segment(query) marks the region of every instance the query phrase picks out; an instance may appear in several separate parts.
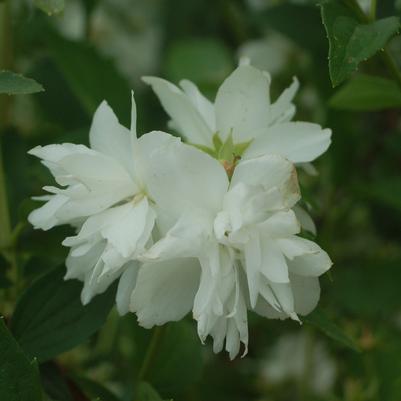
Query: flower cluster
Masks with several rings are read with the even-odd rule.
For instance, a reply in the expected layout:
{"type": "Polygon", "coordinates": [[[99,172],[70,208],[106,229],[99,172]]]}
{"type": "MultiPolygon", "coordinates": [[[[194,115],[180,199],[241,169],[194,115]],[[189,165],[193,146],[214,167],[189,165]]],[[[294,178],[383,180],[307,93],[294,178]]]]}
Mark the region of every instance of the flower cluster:
{"type": "Polygon", "coordinates": [[[33,148],[30,153],[40,158],[53,175],[58,186],[43,187],[49,194],[40,198],[47,202],[28,217],[34,227],[45,230],[61,224],[70,224],[76,228],[76,234],[63,242],[69,249],[66,278],[83,280],[82,301],[85,305],[97,294],[104,292],[113,281],[119,280],[116,302],[119,313],[135,312],[141,325],[147,328],[182,319],[191,309],[197,324],[199,337],[203,342],[209,335],[213,337],[213,350],[218,352],[225,348],[233,359],[239,352],[243,342],[245,355],[248,344],[247,310],[252,310],[265,317],[296,320],[315,309],[320,295],[318,277],[331,267],[330,258],[317,244],[300,236],[301,228],[313,230],[314,226],[308,214],[296,204],[301,199],[295,166],[310,163],[329,147],[331,132],[315,124],[291,121],[296,111],[292,100],[298,88],[297,80],[273,103],[269,96],[270,76],[243,62],[225,81],[219,89],[214,104],[202,95],[193,83],[183,80],[178,87],[160,78],[148,77],[143,80],[152,87],[171,119],[170,124],[187,142],[164,132],[154,131],[137,138],[135,102],[133,98],[131,129],[123,127],[105,101],[95,113],[89,135],[90,147],[65,143],[33,148]]]}

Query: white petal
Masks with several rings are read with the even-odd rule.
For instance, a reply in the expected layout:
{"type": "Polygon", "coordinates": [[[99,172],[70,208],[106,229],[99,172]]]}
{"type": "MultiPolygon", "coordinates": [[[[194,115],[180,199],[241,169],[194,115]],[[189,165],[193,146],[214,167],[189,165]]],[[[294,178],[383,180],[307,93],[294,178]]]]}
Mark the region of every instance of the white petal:
{"type": "Polygon", "coordinates": [[[204,242],[210,234],[211,228],[211,221],[208,225],[208,218],[201,213],[200,214],[192,213],[185,213],[169,231],[145,253],[143,255],[144,260],[169,259],[181,257],[194,257],[198,256],[203,248],[204,242]]]}
{"type": "Polygon", "coordinates": [[[136,287],[132,296],[130,310],[137,313],[139,324],[145,328],[149,328],[155,325],[161,325],[169,321],[177,321],[181,319],[191,310],[193,303],[195,294],[199,284],[200,265],[195,259],[183,258],[164,262],[149,263],[142,265],[138,274],[136,287]]]}
{"type": "Polygon", "coordinates": [[[123,273],[120,278],[117,291],[116,298],[116,304],[118,313],[122,316],[129,312],[129,307],[132,294],[135,288],[139,266],[138,262],[131,262],[127,264],[123,273]]]}
{"type": "Polygon", "coordinates": [[[123,193],[132,194],[139,190],[125,169],[118,162],[111,158],[100,153],[93,152],[89,154],[80,154],[78,153],[69,155],[63,158],[59,163],[62,168],[70,174],[74,176],[76,180],[80,182],[92,190],[103,192],[108,189],[113,190],[114,188],[127,187],[123,193]]]}
{"type": "Polygon", "coordinates": [[[103,154],[111,157],[123,165],[128,172],[133,175],[134,173],[134,165],[130,142],[130,131],[120,124],[115,114],[106,101],[103,101],[95,112],[90,130],[89,137],[91,148],[103,154]]]}
{"type": "Polygon", "coordinates": [[[233,360],[238,353],[239,353],[240,347],[240,336],[234,321],[231,319],[228,320],[226,339],[226,350],[229,354],[230,359],[233,360]]]}
{"type": "Polygon", "coordinates": [[[68,198],[62,195],[53,195],[45,204],[39,208],[31,212],[28,217],[28,220],[33,226],[36,229],[48,230],[60,223],[59,219],[56,216],[56,212],[61,208],[68,202],[68,198]]]}
{"type": "Polygon", "coordinates": [[[58,221],[58,224],[73,223],[76,219],[92,215],[101,212],[130,195],[126,192],[132,190],[124,186],[121,186],[111,189],[106,186],[99,188],[99,191],[90,191],[80,183],[63,190],[59,190],[59,194],[67,197],[69,201],[56,211],[56,217],[58,221]]]}
{"type": "Polygon", "coordinates": [[[83,289],[81,293],[81,302],[85,305],[87,305],[95,295],[100,294],[106,291],[109,286],[117,279],[120,274],[120,271],[115,271],[109,274],[103,274],[104,264],[100,258],[95,266],[86,276],[84,280],[84,285],[83,289]]]}
{"type": "Polygon", "coordinates": [[[74,248],[71,249],[67,257],[66,262],[67,271],[64,280],[78,278],[76,279],[84,280],[85,276],[92,270],[98,261],[105,247],[105,242],[98,242],[85,254],[78,256],[74,256],[74,248]]]}
{"type": "Polygon", "coordinates": [[[288,239],[284,239],[278,240],[283,251],[290,260],[288,261],[288,265],[291,272],[298,275],[316,277],[321,275],[328,271],[332,265],[332,261],[326,252],[320,248],[317,244],[312,241],[295,236],[288,239]]]}
{"type": "Polygon", "coordinates": [[[211,102],[204,96],[202,94],[194,83],[188,80],[181,80],[180,85],[184,91],[195,107],[201,115],[208,126],[209,130],[214,133],[216,130],[215,121],[214,104],[211,102]]]}
{"type": "Polygon", "coordinates": [[[295,303],[291,285],[290,283],[276,283],[270,282],[270,286],[272,289],[283,312],[293,319],[298,321],[295,311],[295,303]]]}
{"type": "Polygon", "coordinates": [[[302,122],[288,122],[270,127],[257,134],[257,138],[252,142],[244,153],[243,157],[248,159],[253,158],[267,154],[277,154],[283,156],[291,161],[295,163],[311,162],[326,151],[331,142],[331,129],[323,129],[317,124],[302,122]]]}
{"type": "Polygon", "coordinates": [[[299,223],[292,209],[287,211],[281,211],[275,213],[263,223],[259,225],[261,232],[268,238],[283,238],[299,233],[300,229],[299,223]]]}
{"type": "Polygon", "coordinates": [[[190,100],[179,88],[167,81],[156,77],[144,77],[143,80],[150,85],[158,97],[164,109],[174,122],[174,126],[178,127],[180,133],[191,143],[208,146],[212,146],[212,139],[213,133],[209,128],[206,122],[190,100]]]}
{"type": "Polygon", "coordinates": [[[254,159],[241,161],[237,166],[233,175],[230,186],[233,187],[238,183],[242,182],[248,185],[261,186],[267,191],[275,187],[279,189],[288,207],[293,206],[299,200],[300,195],[296,171],[292,163],[278,155],[267,155],[254,159]]]}
{"type": "Polygon", "coordinates": [[[317,231],[316,226],[313,220],[307,211],[303,208],[297,205],[293,206],[293,210],[295,214],[301,225],[302,229],[308,231],[314,235],[316,235],[317,231]]]}
{"type": "Polygon", "coordinates": [[[289,277],[287,264],[281,250],[276,241],[262,236],[261,243],[262,256],[261,267],[261,271],[267,279],[272,282],[279,283],[289,283],[289,277]]]}
{"type": "Polygon", "coordinates": [[[315,277],[305,277],[292,274],[290,280],[291,278],[291,285],[294,296],[295,308],[295,312],[303,316],[308,314],[314,310],[318,303],[320,296],[320,288],[319,279],[315,277]]]}
{"type": "Polygon", "coordinates": [[[138,249],[138,244],[145,245],[149,238],[151,229],[153,228],[155,218],[155,214],[149,206],[147,198],[145,197],[138,203],[134,205],[132,201],[126,205],[118,207],[121,209],[124,208],[123,213],[113,223],[103,228],[101,232],[103,237],[108,240],[121,255],[126,258],[133,256],[136,251],[140,251],[143,249],[138,249]]]}
{"type": "Polygon", "coordinates": [[[231,131],[235,142],[245,142],[254,138],[254,132],[268,125],[269,119],[269,111],[270,101],[269,96],[270,82],[266,75],[261,71],[249,65],[240,65],[223,83],[218,91],[215,102],[216,122],[217,129],[223,139],[227,137],[231,131]]]}
{"type": "Polygon", "coordinates": [[[217,213],[222,207],[223,198],[228,186],[228,178],[224,169],[218,161],[194,147],[184,144],[178,139],[165,134],[151,133],[144,136],[167,137],[163,145],[156,148],[149,157],[149,162],[147,180],[147,187],[152,199],[163,209],[175,213],[177,217],[187,210],[197,208],[217,213]]]}
{"type": "Polygon", "coordinates": [[[69,155],[79,153],[90,154],[92,151],[84,145],[79,145],[67,143],[62,144],[55,144],[44,146],[38,146],[30,150],[28,153],[42,159],[42,163],[48,168],[58,184],[63,186],[76,183],[72,176],[65,171],[59,164],[60,160],[69,155]]]}
{"type": "Polygon", "coordinates": [[[295,106],[291,103],[294,97],[299,88],[299,82],[295,76],[291,85],[286,89],[285,89],[276,102],[272,103],[270,110],[270,125],[290,121],[295,113],[295,106]]]}
{"type": "Polygon", "coordinates": [[[262,253],[260,239],[259,235],[254,235],[245,246],[244,253],[245,257],[246,275],[247,276],[249,292],[251,307],[255,307],[257,299],[260,289],[260,273],[262,265],[262,253]]]}

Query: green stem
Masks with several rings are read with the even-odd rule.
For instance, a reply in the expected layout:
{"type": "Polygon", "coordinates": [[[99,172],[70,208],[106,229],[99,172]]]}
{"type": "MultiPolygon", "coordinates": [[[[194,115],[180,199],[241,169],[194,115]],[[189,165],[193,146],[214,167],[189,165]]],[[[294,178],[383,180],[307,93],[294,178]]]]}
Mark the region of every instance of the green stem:
{"type": "Polygon", "coordinates": [[[138,391],[139,383],[147,378],[151,370],[155,360],[165,329],[166,325],[162,326],[157,326],[154,328],[150,342],[147,348],[145,356],[141,367],[138,374],[136,382],[137,387],[134,392],[134,400],[137,400],[139,396],[138,391]]]}
{"type": "MultiPolygon", "coordinates": [[[[12,103],[12,97],[5,95],[0,95],[0,251],[10,264],[10,277],[15,285],[12,290],[12,295],[18,295],[19,271],[17,260],[16,245],[17,238],[20,231],[19,227],[14,233],[11,226],[10,213],[7,191],[6,178],[3,159],[2,138],[3,130],[8,124],[11,113],[12,103]]],[[[5,0],[0,5],[0,70],[5,69],[13,70],[13,65],[12,28],[12,22],[10,4],[10,0],[5,0]]]]}
{"type": "Polygon", "coordinates": [[[369,15],[371,20],[374,21],[376,18],[377,1],[378,0],[371,0],[370,7],[370,13],[369,15]]]}
{"type": "MultiPolygon", "coordinates": [[[[12,26],[11,19],[10,4],[8,0],[4,0],[6,1],[0,2],[0,70],[7,69],[12,70],[13,64],[12,39],[12,26]]],[[[0,95],[0,127],[6,126],[10,115],[11,104],[12,100],[10,96],[4,95],[0,95]]]]}
{"type": "Polygon", "coordinates": [[[401,72],[398,65],[397,64],[394,59],[389,52],[387,48],[383,48],[385,49],[381,52],[381,56],[383,61],[386,65],[388,69],[391,73],[394,79],[398,84],[401,88],[401,72]]]}
{"type": "Polygon", "coordinates": [[[145,380],[148,375],[153,365],[155,357],[156,357],[158,349],[164,333],[166,325],[162,326],[156,326],[155,328],[149,345],[142,365],[139,372],[138,377],[138,381],[145,380]]]}
{"type": "MultiPolygon", "coordinates": [[[[0,248],[3,249],[10,245],[11,233],[11,226],[9,214],[9,209],[7,197],[6,182],[3,161],[2,145],[0,141],[0,248]]],[[[11,54],[9,41],[11,28],[9,14],[9,5],[8,1],[0,3],[0,70],[3,69],[9,68],[11,64],[11,54]]],[[[0,131],[6,124],[9,106],[9,97],[5,95],[0,95],[0,131]]]]}
{"type": "Polygon", "coordinates": [[[3,164],[3,155],[2,148],[0,142],[0,247],[2,250],[6,248],[10,245],[11,233],[11,225],[10,221],[8,203],[6,187],[5,176],[3,164]]]}

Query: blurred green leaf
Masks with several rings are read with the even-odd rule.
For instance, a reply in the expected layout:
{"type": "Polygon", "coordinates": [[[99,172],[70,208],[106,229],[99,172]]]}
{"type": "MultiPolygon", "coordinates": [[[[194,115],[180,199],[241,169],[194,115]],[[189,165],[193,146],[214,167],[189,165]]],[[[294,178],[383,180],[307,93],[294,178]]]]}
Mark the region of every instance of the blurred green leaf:
{"type": "Polygon", "coordinates": [[[117,397],[109,390],[101,384],[95,381],[86,378],[78,377],[80,378],[75,378],[75,380],[83,391],[89,396],[93,399],[98,399],[102,401],[120,401],[118,397],[117,397]]]}
{"type": "Polygon", "coordinates": [[[35,5],[40,9],[50,16],[61,12],[64,10],[65,5],[65,1],[63,0],[34,0],[35,5]]]}
{"type": "Polygon", "coordinates": [[[61,370],[57,364],[53,362],[48,362],[40,365],[40,372],[42,383],[43,388],[46,393],[51,399],[59,401],[74,401],[73,397],[66,381],[63,375],[61,370]]]}
{"type": "Polygon", "coordinates": [[[170,323],[166,328],[160,344],[159,349],[152,368],[147,378],[155,387],[159,391],[163,394],[171,396],[181,392],[190,385],[200,380],[202,372],[203,364],[201,353],[201,346],[193,325],[185,321],[170,323]]]}
{"type": "Polygon", "coordinates": [[[399,17],[391,17],[379,20],[369,23],[360,23],[357,18],[350,9],[340,1],[336,0],[328,0],[321,3],[322,20],[326,30],[329,43],[329,67],[330,75],[333,87],[336,86],[346,79],[350,74],[357,70],[359,63],[368,59],[384,47],[389,39],[398,32],[400,26],[399,17]]]}
{"type": "Polygon", "coordinates": [[[354,266],[337,266],[335,277],[335,282],[327,296],[332,300],[332,303],[342,310],[352,314],[362,319],[373,318],[379,318],[383,316],[383,310],[388,314],[397,313],[400,307],[399,290],[399,284],[401,281],[401,259],[390,260],[386,252],[383,258],[371,259],[363,258],[354,263],[354,266]],[[355,283],[358,283],[358,288],[355,288],[355,283]]]}
{"type": "Polygon", "coordinates": [[[121,119],[124,124],[128,125],[131,106],[130,95],[130,87],[128,83],[117,70],[112,61],[102,55],[93,47],[84,42],[73,41],[65,39],[50,29],[46,39],[50,49],[50,54],[72,90],[90,116],[92,115],[102,101],[106,100],[121,119]]]}
{"type": "Polygon", "coordinates": [[[44,91],[43,87],[39,83],[34,80],[12,72],[8,71],[0,71],[0,94],[15,95],[31,94],[44,91]]]}
{"type": "Polygon", "coordinates": [[[57,268],[39,278],[23,294],[18,302],[12,320],[11,329],[21,346],[28,355],[35,357],[40,361],[45,361],[83,342],[103,325],[114,303],[115,285],[104,293],[95,297],[86,307],[81,304],[80,295],[82,288],[82,283],[75,280],[63,281],[64,268],[57,268]]]}
{"type": "Polygon", "coordinates": [[[332,108],[359,111],[374,111],[401,106],[401,89],[395,82],[384,78],[362,74],[358,74],[356,77],[348,82],[333,95],[329,101],[329,104],[332,108]]]}
{"type": "Polygon", "coordinates": [[[382,178],[369,183],[371,185],[362,185],[358,186],[357,190],[364,196],[370,199],[380,203],[388,207],[392,208],[401,212],[401,177],[397,176],[398,177],[390,177],[382,178]]]}
{"type": "Polygon", "coordinates": [[[30,362],[6,327],[3,318],[0,318],[0,397],[2,401],[41,401],[42,397],[38,372],[34,362],[30,362]]]}
{"type": "Polygon", "coordinates": [[[290,39],[300,47],[313,53],[321,53],[325,50],[324,29],[320,22],[320,17],[318,8],[314,5],[301,4],[297,4],[286,2],[273,7],[269,7],[264,12],[257,12],[256,19],[263,28],[274,29],[290,39]],[[294,17],[302,21],[302,35],[300,35],[299,25],[294,23],[294,17]]]}
{"type": "Polygon", "coordinates": [[[329,337],[335,340],[344,346],[352,349],[355,351],[360,352],[360,349],[357,343],[344,332],[344,331],[328,318],[326,314],[319,308],[317,308],[310,314],[303,318],[303,322],[311,325],[319,329],[329,337]]]}
{"type": "Polygon", "coordinates": [[[218,85],[232,71],[233,63],[230,53],[223,43],[215,39],[189,39],[187,40],[174,42],[169,49],[167,54],[165,71],[168,78],[174,82],[178,82],[183,79],[188,79],[200,85],[218,85]]]}
{"type": "Polygon", "coordinates": [[[145,382],[140,382],[138,386],[137,393],[137,401],[163,401],[159,394],[157,392],[149,383],[145,382]]]}

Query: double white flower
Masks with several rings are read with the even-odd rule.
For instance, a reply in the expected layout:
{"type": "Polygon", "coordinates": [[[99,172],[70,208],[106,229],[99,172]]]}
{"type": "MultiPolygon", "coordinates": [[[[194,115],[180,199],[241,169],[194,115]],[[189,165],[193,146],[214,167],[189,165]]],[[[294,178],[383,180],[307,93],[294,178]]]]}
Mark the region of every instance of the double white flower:
{"type": "Polygon", "coordinates": [[[329,147],[330,132],[314,124],[289,122],[295,111],[291,101],[298,85],[296,81],[271,105],[268,95],[270,77],[248,65],[242,65],[222,84],[214,106],[188,81],[181,83],[185,93],[166,81],[155,78],[146,79],[153,87],[173,120],[173,124],[192,143],[205,150],[182,143],[180,139],[161,132],[151,132],[137,139],[135,127],[136,112],[133,100],[131,130],[122,127],[107,103],[102,103],[95,114],[90,133],[90,148],[81,145],[63,144],[35,148],[30,153],[41,158],[62,188],[44,187],[50,194],[43,198],[48,202],[28,217],[35,228],[48,229],[59,224],[71,224],[77,228],[77,235],[65,239],[63,244],[71,248],[67,261],[67,278],[76,278],[85,282],[81,300],[86,304],[95,295],[104,291],[114,281],[119,278],[116,303],[120,313],[135,312],[141,325],[148,327],[182,319],[191,309],[198,324],[198,333],[203,342],[209,334],[214,338],[214,351],[219,352],[225,346],[232,359],[238,354],[242,341],[246,353],[248,342],[247,310],[251,309],[268,318],[293,318],[309,313],[317,304],[320,293],[318,277],[330,268],[331,260],[314,242],[299,237],[300,225],[293,210],[300,196],[294,163],[310,162],[329,147]]]}

